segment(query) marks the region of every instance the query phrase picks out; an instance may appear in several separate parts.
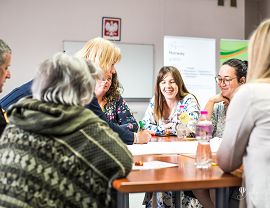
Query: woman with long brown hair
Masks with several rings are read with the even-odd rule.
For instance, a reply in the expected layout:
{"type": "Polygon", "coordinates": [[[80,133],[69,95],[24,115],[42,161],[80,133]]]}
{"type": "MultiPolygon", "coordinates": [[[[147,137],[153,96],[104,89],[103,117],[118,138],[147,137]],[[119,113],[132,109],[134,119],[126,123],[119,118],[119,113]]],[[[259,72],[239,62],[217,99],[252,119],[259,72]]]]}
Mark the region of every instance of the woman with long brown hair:
{"type": "Polygon", "coordinates": [[[170,126],[171,130],[171,134],[176,134],[176,125],[182,122],[178,119],[183,110],[188,114],[191,119],[198,120],[199,114],[200,112],[199,105],[195,96],[190,93],[187,89],[180,73],[178,69],[172,66],[163,66],[160,70],[156,80],[155,91],[155,96],[151,100],[145,113],[143,120],[145,124],[145,128],[154,131],[156,134],[161,135],[165,134],[165,130],[166,126],[170,126]],[[181,104],[184,108],[180,108],[181,104]],[[167,125],[164,125],[166,120],[167,125]]]}
{"type": "MultiPolygon", "coordinates": [[[[168,132],[165,132],[169,126],[170,134],[176,134],[176,125],[182,123],[180,116],[182,113],[186,113],[188,115],[189,119],[198,120],[200,109],[196,97],[189,92],[186,87],[180,73],[178,69],[172,66],[163,66],[160,70],[156,80],[155,91],[155,96],[152,98],[144,116],[143,121],[145,124],[144,128],[154,131],[158,135],[163,135],[168,132]],[[164,121],[168,121],[166,125],[164,121]]],[[[174,196],[173,192],[158,192],[157,195],[157,203],[158,208],[174,207],[174,196]]],[[[191,197],[185,195],[184,199],[182,203],[191,205],[189,207],[198,207],[199,202],[191,197]]],[[[152,208],[152,194],[147,192],[144,202],[147,208],[152,208]]]]}

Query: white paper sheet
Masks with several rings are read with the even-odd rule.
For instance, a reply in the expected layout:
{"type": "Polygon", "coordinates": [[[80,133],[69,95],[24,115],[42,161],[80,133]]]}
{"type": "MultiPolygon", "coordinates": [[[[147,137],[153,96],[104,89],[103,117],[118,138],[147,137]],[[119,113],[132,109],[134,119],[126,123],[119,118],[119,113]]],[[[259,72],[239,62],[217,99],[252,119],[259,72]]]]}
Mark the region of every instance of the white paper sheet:
{"type": "Polygon", "coordinates": [[[155,169],[165,168],[170,167],[174,167],[179,165],[171,163],[159,161],[148,161],[150,162],[145,162],[144,161],[143,166],[135,166],[133,163],[133,167],[132,170],[140,170],[155,169]]]}
{"type": "MultiPolygon", "coordinates": [[[[157,154],[184,154],[182,153],[189,154],[195,154],[196,152],[198,142],[196,141],[185,141],[183,142],[150,142],[147,144],[138,144],[128,145],[128,149],[130,150],[133,155],[138,155],[157,154]]],[[[221,138],[214,137],[216,138],[211,139],[210,143],[212,152],[215,153],[218,149],[221,142],[221,138]]]]}

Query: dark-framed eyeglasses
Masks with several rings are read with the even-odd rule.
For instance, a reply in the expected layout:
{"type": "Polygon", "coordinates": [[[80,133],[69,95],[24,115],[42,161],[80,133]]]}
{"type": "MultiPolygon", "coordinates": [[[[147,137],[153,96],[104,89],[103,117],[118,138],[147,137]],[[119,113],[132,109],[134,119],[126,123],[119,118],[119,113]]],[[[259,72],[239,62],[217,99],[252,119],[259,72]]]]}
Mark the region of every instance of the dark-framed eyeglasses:
{"type": "Polygon", "coordinates": [[[232,80],[238,78],[236,77],[232,78],[228,77],[224,78],[219,77],[215,77],[215,79],[217,83],[218,84],[222,84],[223,83],[227,85],[231,85],[230,84],[232,80]]]}

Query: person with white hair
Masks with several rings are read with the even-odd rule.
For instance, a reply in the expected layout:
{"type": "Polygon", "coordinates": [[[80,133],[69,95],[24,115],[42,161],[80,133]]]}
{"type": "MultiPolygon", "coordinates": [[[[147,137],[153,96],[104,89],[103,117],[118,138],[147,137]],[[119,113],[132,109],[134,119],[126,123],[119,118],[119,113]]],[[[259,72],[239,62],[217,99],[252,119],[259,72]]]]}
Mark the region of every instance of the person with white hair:
{"type": "Polygon", "coordinates": [[[132,167],[132,155],[117,134],[110,129],[107,123],[99,118],[90,110],[83,107],[90,102],[93,96],[95,81],[96,69],[92,63],[80,58],[72,57],[59,52],[42,63],[32,84],[32,98],[28,97],[22,99],[10,107],[7,112],[10,121],[0,139],[0,207],[47,207],[68,208],[101,207],[106,208],[115,206],[112,187],[112,181],[116,178],[127,176],[132,167]]]}

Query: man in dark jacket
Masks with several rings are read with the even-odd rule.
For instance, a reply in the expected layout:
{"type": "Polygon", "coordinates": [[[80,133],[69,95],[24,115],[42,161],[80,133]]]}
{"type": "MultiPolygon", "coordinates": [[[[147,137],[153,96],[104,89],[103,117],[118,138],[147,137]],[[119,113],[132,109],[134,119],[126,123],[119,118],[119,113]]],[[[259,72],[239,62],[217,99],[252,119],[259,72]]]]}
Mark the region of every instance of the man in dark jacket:
{"type": "MultiPolygon", "coordinates": [[[[0,92],[2,92],[2,89],[4,84],[6,80],[10,78],[10,73],[9,68],[11,61],[11,50],[9,46],[2,40],[0,38],[0,92]]],[[[7,123],[7,121],[4,113],[0,105],[0,135],[1,135],[7,123]]]]}

